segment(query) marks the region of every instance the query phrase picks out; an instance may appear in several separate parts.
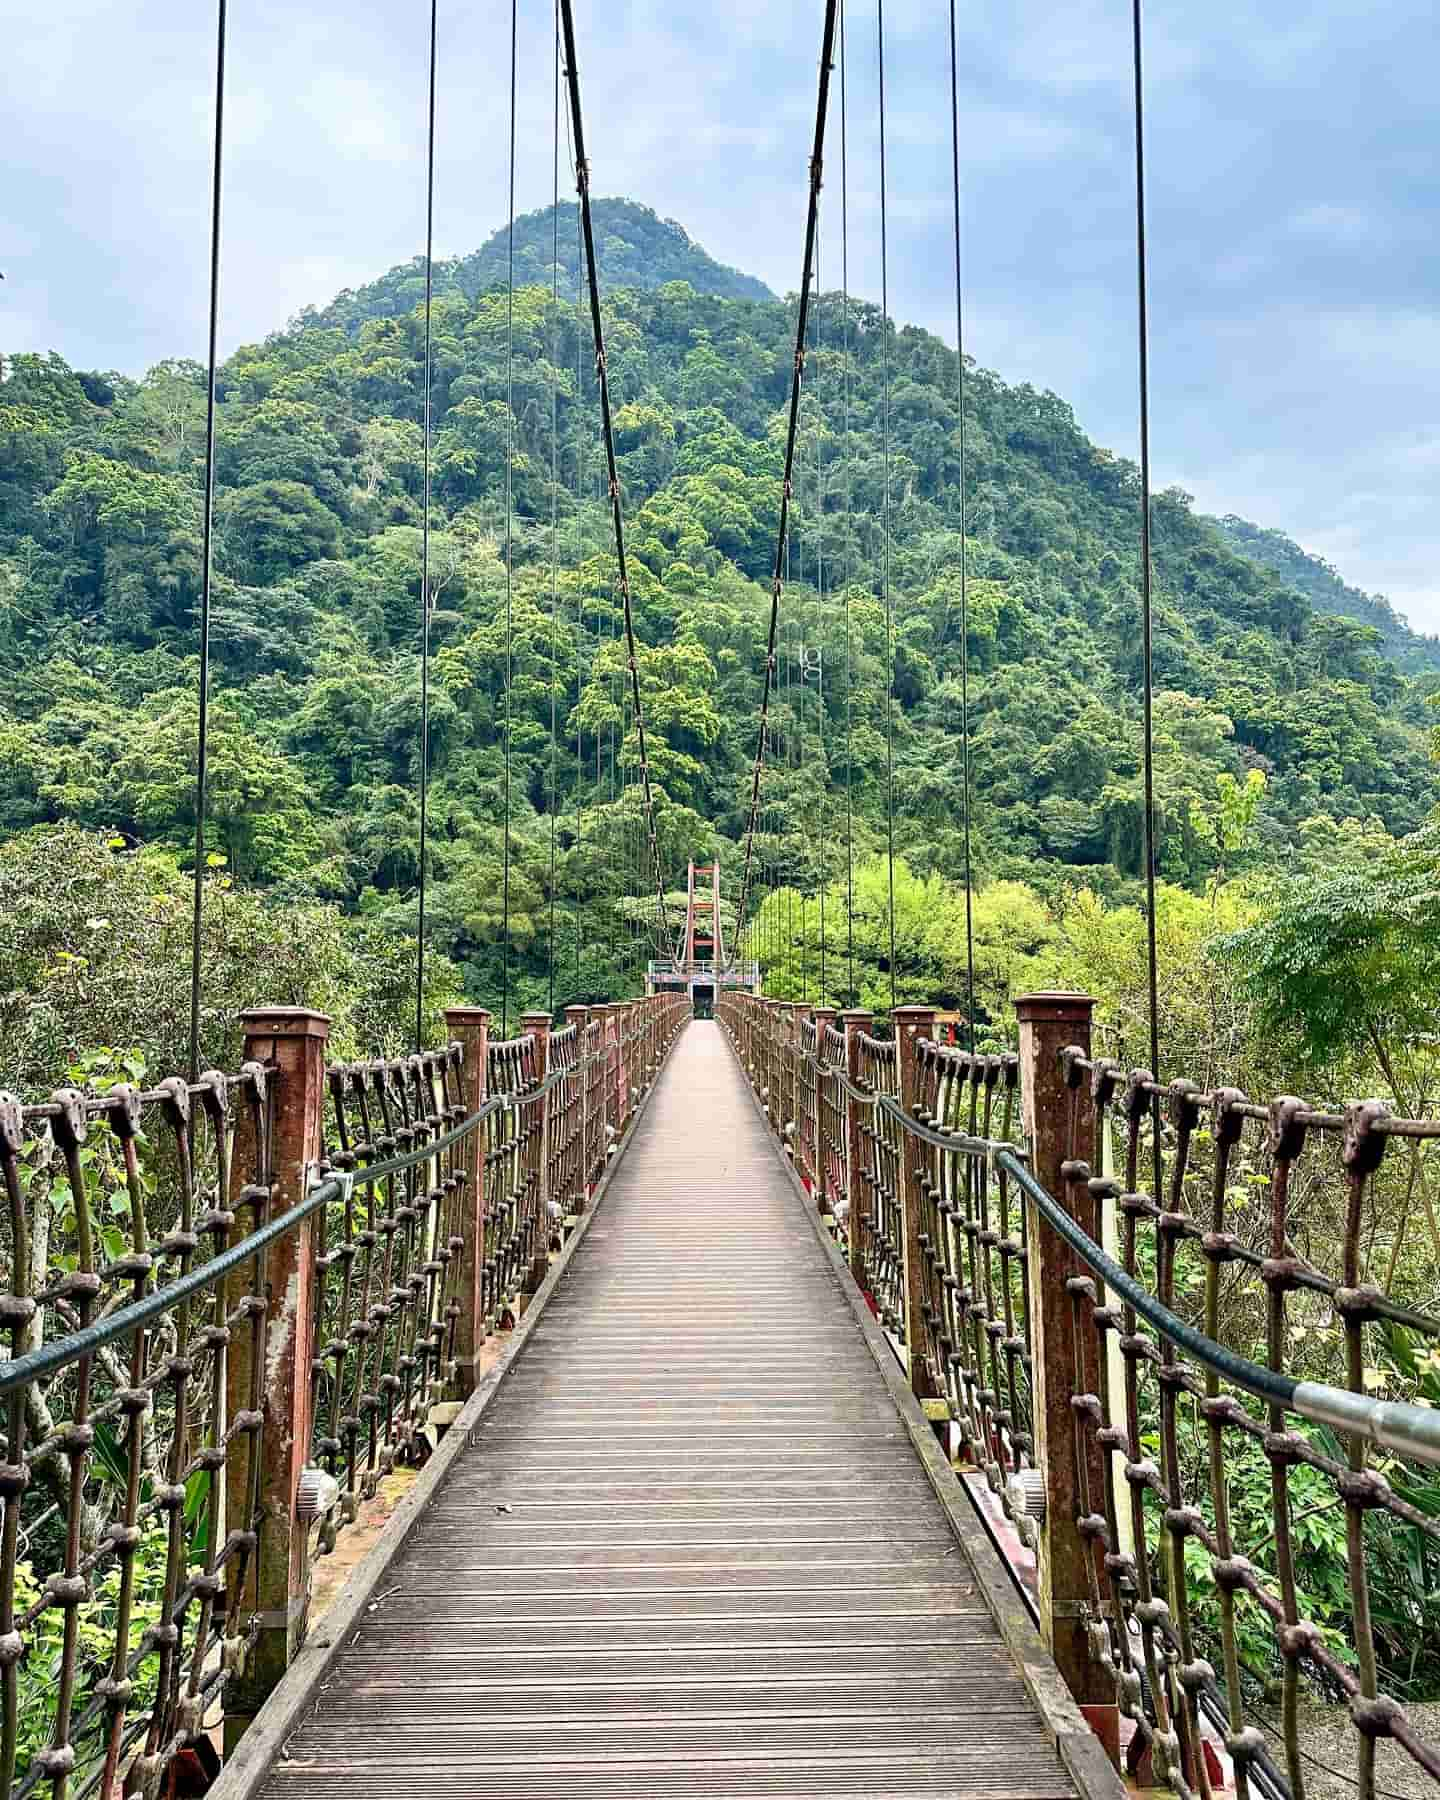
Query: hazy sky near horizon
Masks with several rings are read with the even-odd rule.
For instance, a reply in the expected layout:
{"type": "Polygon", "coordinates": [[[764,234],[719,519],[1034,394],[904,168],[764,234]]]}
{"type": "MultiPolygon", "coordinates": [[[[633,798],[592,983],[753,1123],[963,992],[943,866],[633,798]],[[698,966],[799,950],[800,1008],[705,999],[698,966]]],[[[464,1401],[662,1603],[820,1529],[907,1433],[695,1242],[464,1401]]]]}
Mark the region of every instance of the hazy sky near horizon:
{"type": "MultiPolygon", "coordinates": [[[[1314,0],[1305,8],[1152,0],[1146,13],[1153,445],[1157,482],[1184,486],[1204,509],[1281,527],[1362,587],[1386,593],[1419,629],[1440,630],[1440,267],[1434,236],[1440,125],[1433,110],[1440,40],[1425,0],[1314,0]]],[[[55,349],[75,365],[139,373],[160,358],[204,351],[214,0],[0,2],[8,131],[0,222],[0,350],[55,349]]],[[[1130,456],[1137,445],[1129,8],[1124,0],[959,0],[967,346],[983,365],[1061,394],[1094,439],[1130,456]]],[[[221,347],[262,337],[299,309],[372,277],[423,248],[426,6],[230,0],[221,347]]],[[[822,9],[819,3],[576,0],[578,52],[595,193],[628,195],[679,221],[714,255],[787,292],[797,287],[822,9]]],[[[955,341],[946,0],[891,0],[886,7],[890,311],[955,341]]],[[[436,254],[473,250],[506,217],[509,6],[441,4],[436,254]]],[[[849,279],[855,292],[880,297],[875,7],[848,0],[849,279]]],[[[517,211],[548,204],[552,182],[552,12],[522,0],[517,211]]],[[[828,140],[820,271],[826,288],[839,280],[839,110],[828,140]]]]}

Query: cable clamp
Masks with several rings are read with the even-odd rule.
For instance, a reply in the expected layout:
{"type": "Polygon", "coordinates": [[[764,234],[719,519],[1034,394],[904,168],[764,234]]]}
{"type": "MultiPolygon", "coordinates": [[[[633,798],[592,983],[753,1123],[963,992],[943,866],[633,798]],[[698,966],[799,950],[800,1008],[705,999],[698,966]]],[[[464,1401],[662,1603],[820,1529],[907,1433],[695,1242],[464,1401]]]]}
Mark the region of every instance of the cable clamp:
{"type": "Polygon", "coordinates": [[[338,1185],[340,1190],[339,1199],[344,1203],[348,1204],[353,1193],[356,1179],[356,1172],[348,1170],[335,1170],[328,1173],[323,1172],[317,1163],[310,1167],[306,1185],[307,1194],[312,1194],[321,1187],[332,1181],[338,1185]]]}

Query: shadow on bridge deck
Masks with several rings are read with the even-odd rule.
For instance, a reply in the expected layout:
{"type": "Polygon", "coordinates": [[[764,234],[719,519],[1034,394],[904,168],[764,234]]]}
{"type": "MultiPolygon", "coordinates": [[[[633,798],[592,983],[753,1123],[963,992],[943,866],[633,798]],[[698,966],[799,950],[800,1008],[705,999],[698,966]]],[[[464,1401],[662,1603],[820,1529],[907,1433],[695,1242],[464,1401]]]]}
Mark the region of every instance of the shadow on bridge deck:
{"type": "Polygon", "coordinates": [[[448,1795],[547,1797],[969,1795],[1039,1800],[1076,1792],[983,1598],[984,1580],[951,1528],[837,1276],[756,1113],[719,1025],[694,1023],[679,1042],[587,1236],[473,1432],[327,1672],[312,1707],[256,1789],[272,1800],[448,1795]]]}

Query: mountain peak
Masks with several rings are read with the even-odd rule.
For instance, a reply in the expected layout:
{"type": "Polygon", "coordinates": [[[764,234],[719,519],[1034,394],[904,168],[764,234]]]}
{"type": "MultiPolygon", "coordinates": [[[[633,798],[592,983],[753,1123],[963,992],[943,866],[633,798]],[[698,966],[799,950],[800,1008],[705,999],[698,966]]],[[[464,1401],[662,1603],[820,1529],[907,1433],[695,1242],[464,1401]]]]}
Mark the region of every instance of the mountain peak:
{"type": "MultiPolygon", "coordinates": [[[[592,213],[602,292],[623,288],[651,289],[682,280],[700,292],[731,299],[773,301],[777,298],[762,281],[714,260],[677,221],[660,218],[653,209],[621,196],[592,201],[592,213]]],[[[551,285],[558,213],[559,288],[562,298],[573,302],[581,292],[583,268],[576,203],[570,202],[517,217],[514,222],[515,285],[551,285]]],[[[343,291],[324,309],[306,309],[299,324],[356,331],[368,319],[405,315],[424,299],[424,260],[419,256],[358,289],[343,291]]],[[[435,294],[459,291],[472,298],[486,289],[508,282],[510,234],[501,226],[476,252],[435,262],[433,277],[435,294]]]]}

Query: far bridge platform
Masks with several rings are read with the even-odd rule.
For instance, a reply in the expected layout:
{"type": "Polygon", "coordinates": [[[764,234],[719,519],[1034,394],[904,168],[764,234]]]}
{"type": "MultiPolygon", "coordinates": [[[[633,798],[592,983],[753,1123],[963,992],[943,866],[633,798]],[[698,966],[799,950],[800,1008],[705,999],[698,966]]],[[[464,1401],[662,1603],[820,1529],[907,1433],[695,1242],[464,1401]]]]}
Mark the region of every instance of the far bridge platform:
{"type": "Polygon", "coordinates": [[[924,1418],[882,1364],[887,1356],[755,1106],[719,1024],[694,1022],[677,1042],[584,1238],[435,1492],[254,1787],[269,1800],[443,1796],[553,1797],[985,1795],[993,1800],[1056,1800],[1077,1791],[995,1617],[1006,1579],[938,1451],[926,1459],[924,1418]]]}

